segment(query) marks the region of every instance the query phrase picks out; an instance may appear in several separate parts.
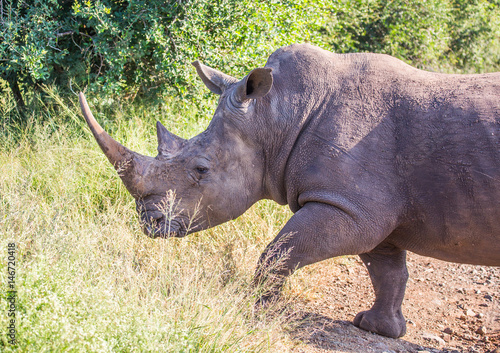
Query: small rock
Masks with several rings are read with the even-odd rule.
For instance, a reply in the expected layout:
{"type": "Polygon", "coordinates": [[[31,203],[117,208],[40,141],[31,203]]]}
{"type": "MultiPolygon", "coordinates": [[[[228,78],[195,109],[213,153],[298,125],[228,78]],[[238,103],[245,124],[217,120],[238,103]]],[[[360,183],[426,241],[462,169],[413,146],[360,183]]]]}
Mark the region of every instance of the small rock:
{"type": "Polygon", "coordinates": [[[472,317],[476,316],[476,313],[470,309],[467,309],[466,314],[466,316],[472,317]]]}
{"type": "Polygon", "coordinates": [[[480,327],[476,330],[476,334],[477,333],[484,336],[485,334],[486,336],[487,330],[485,326],[482,326],[480,327]]]}
{"type": "Polygon", "coordinates": [[[426,340],[432,343],[436,343],[440,345],[445,345],[445,341],[440,337],[436,335],[429,333],[424,333],[422,336],[424,340],[426,340]]]}
{"type": "Polygon", "coordinates": [[[461,294],[466,294],[466,290],[464,288],[460,288],[456,291],[461,294]]]}
{"type": "Polygon", "coordinates": [[[453,334],[453,330],[449,327],[448,327],[444,329],[443,332],[450,335],[453,334]]]}
{"type": "Polygon", "coordinates": [[[484,294],[484,298],[488,300],[488,301],[492,301],[492,299],[493,299],[491,295],[486,294],[485,296],[484,294]]]}
{"type": "Polygon", "coordinates": [[[477,318],[482,319],[484,316],[484,314],[482,313],[478,313],[476,316],[477,318]]]}
{"type": "Polygon", "coordinates": [[[395,351],[391,350],[387,345],[381,342],[379,342],[372,346],[372,347],[379,351],[383,353],[395,353],[395,351]]]}
{"type": "Polygon", "coordinates": [[[474,340],[474,336],[472,334],[464,333],[462,334],[462,338],[464,338],[466,340],[474,340]]]}

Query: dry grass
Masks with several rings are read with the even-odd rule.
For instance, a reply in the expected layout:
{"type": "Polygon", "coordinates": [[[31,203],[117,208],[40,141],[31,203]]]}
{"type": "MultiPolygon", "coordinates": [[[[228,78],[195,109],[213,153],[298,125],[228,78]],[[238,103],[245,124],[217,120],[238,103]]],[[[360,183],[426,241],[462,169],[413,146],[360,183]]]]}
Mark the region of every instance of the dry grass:
{"type": "MultiPolygon", "coordinates": [[[[78,115],[74,107],[65,107],[61,116],[49,111],[43,116],[34,116],[32,122],[22,128],[4,121],[4,133],[0,138],[0,252],[0,277],[4,294],[7,277],[7,243],[16,242],[18,251],[16,272],[17,300],[17,346],[9,345],[4,334],[0,339],[1,351],[42,352],[46,351],[105,352],[111,351],[208,352],[229,351],[248,352],[287,351],[293,344],[286,333],[289,322],[290,310],[285,310],[287,297],[268,312],[255,313],[251,282],[257,260],[264,247],[278,232],[290,215],[289,210],[269,202],[260,202],[236,221],[181,239],[149,239],[140,231],[133,201],[87,131],[69,115],[78,115]]],[[[138,110],[131,119],[120,119],[112,125],[114,136],[140,152],[153,154],[155,147],[153,119],[158,118],[168,126],[174,123],[191,127],[202,124],[165,111],[148,113],[138,110]]],[[[7,314],[0,316],[0,327],[7,327],[7,314]]],[[[194,135],[187,129],[178,132],[186,137],[194,135]]],[[[7,307],[6,298],[2,294],[0,306],[7,307]]]]}

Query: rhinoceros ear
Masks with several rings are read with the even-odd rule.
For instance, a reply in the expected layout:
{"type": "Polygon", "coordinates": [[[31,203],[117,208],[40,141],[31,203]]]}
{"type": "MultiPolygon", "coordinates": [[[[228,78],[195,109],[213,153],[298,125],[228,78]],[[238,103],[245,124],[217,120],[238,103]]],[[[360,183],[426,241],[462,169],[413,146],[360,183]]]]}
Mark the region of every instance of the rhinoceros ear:
{"type": "Polygon", "coordinates": [[[238,86],[235,92],[235,97],[238,101],[243,102],[249,99],[255,99],[263,97],[268,94],[272,87],[273,83],[272,69],[268,68],[258,68],[253,70],[242,80],[238,84],[238,86]]]}
{"type": "Polygon", "coordinates": [[[185,140],[168,131],[158,120],[157,122],[157,127],[158,149],[158,153],[161,155],[165,155],[172,154],[179,150],[182,144],[185,140]]]}
{"type": "Polygon", "coordinates": [[[228,86],[238,81],[237,79],[231,76],[225,74],[219,71],[202,64],[198,61],[196,61],[191,64],[196,68],[198,74],[202,80],[209,90],[216,94],[220,95],[226,90],[228,86]]]}

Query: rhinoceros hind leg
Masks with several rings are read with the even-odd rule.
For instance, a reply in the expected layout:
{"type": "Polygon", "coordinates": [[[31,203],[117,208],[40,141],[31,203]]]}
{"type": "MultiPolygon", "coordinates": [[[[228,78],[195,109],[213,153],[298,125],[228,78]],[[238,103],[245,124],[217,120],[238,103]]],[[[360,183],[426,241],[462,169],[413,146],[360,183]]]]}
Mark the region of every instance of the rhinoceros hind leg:
{"type": "Polygon", "coordinates": [[[395,338],[403,336],[406,332],[406,323],[401,311],[401,306],[404,296],[408,274],[406,266],[406,252],[387,244],[381,244],[369,253],[361,254],[360,257],[368,269],[375,293],[375,302],[370,310],[361,312],[356,316],[353,323],[362,329],[382,335],[395,338]]]}

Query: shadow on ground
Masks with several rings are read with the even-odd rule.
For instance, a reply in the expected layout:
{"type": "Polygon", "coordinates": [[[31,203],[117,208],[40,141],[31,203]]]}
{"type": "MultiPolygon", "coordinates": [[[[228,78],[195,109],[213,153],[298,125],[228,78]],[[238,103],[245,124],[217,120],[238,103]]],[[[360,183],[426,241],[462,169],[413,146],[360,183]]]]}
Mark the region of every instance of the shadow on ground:
{"type": "Polygon", "coordinates": [[[435,348],[425,347],[411,343],[402,339],[394,339],[385,337],[362,330],[354,326],[351,322],[342,320],[334,320],[326,316],[308,312],[302,312],[297,315],[294,321],[297,325],[294,330],[290,332],[292,338],[300,341],[306,344],[307,350],[304,346],[296,348],[295,352],[321,352],[364,353],[392,353],[407,352],[409,353],[422,351],[433,352],[442,352],[435,348]]]}

